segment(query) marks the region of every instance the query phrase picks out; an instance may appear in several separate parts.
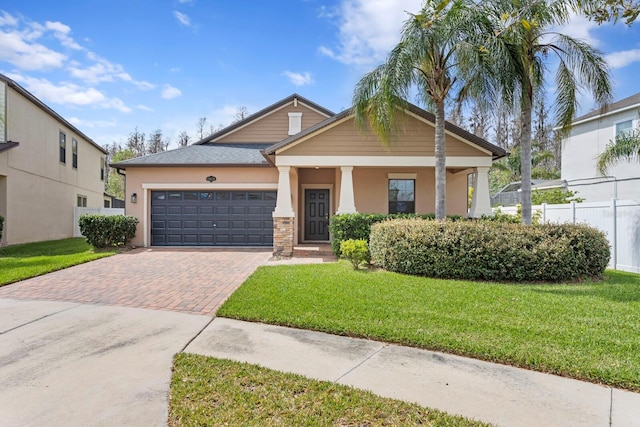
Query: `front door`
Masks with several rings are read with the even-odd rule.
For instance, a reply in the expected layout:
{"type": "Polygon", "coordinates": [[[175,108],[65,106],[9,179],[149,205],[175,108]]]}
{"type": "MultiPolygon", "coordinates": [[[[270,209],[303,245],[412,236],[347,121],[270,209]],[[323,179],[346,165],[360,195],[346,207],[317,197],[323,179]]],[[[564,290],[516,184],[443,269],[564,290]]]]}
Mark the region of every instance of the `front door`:
{"type": "Polygon", "coordinates": [[[304,237],[306,241],[329,241],[329,236],[328,224],[329,220],[329,190],[325,189],[305,189],[305,220],[304,237]]]}

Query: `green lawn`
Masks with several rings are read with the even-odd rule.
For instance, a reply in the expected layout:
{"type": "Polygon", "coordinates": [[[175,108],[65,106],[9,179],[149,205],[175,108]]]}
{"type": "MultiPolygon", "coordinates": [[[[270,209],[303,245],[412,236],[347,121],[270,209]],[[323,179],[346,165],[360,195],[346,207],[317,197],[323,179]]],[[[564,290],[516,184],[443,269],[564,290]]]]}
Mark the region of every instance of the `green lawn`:
{"type": "Polygon", "coordinates": [[[483,424],[417,405],[377,396],[369,392],[334,383],[317,381],[297,375],[278,372],[248,364],[183,353],[175,356],[173,376],[171,384],[169,426],[213,426],[232,425],[255,426],[425,426],[478,426],[483,424]]]}
{"type": "Polygon", "coordinates": [[[0,248],[0,286],[15,282],[97,259],[115,254],[118,250],[94,251],[84,238],[69,239],[23,244],[0,248]]]}
{"type": "Polygon", "coordinates": [[[219,316],[270,323],[378,340],[463,355],[640,391],[640,275],[608,271],[603,281],[563,285],[542,284],[518,285],[433,279],[401,275],[384,271],[354,271],[347,262],[329,264],[267,266],[259,268],[227,301],[218,312],[219,316]]]}

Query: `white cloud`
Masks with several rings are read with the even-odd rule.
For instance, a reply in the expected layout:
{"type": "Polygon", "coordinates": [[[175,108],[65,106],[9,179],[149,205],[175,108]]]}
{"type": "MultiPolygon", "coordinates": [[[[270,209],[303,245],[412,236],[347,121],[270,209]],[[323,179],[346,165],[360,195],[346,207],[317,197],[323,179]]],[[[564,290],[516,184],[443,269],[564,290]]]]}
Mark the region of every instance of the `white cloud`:
{"type": "Polygon", "coordinates": [[[71,28],[68,26],[59,22],[55,22],[47,21],[45,24],[45,28],[54,32],[54,36],[59,40],[62,45],[68,48],[76,50],[81,50],[84,49],[69,36],[71,32],[71,28]]]}
{"type": "Polygon", "coordinates": [[[301,86],[308,85],[313,83],[313,79],[310,73],[308,72],[301,73],[297,73],[289,71],[284,71],[283,73],[290,81],[293,85],[297,86],[301,86]]]}
{"type": "Polygon", "coordinates": [[[602,43],[591,33],[598,28],[598,24],[589,20],[583,16],[572,13],[568,24],[558,27],[553,28],[552,31],[556,31],[561,34],[567,35],[587,43],[594,47],[598,47],[602,43]]]}
{"type": "Polygon", "coordinates": [[[0,26],[12,26],[14,27],[18,25],[18,19],[6,12],[7,11],[2,11],[2,16],[0,16],[0,26]]]}
{"type": "Polygon", "coordinates": [[[627,66],[633,63],[640,61],[640,49],[631,49],[631,50],[615,52],[605,55],[606,60],[612,69],[622,68],[627,66]]]}
{"type": "Polygon", "coordinates": [[[400,39],[400,29],[409,16],[406,12],[418,12],[423,1],[418,0],[344,0],[338,11],[339,27],[339,43],[336,48],[320,47],[319,52],[346,64],[368,66],[384,59],[387,54],[400,39]]]}
{"type": "Polygon", "coordinates": [[[181,25],[189,27],[190,25],[191,27],[191,20],[188,15],[185,14],[178,11],[173,11],[174,16],[178,21],[181,25]]]}
{"type": "Polygon", "coordinates": [[[140,104],[135,107],[140,110],[145,111],[151,112],[154,111],[153,108],[140,104]]]}
{"type": "Polygon", "coordinates": [[[119,98],[108,98],[103,93],[96,89],[91,87],[83,87],[67,82],[63,82],[55,84],[44,78],[37,78],[10,73],[7,76],[23,85],[38,98],[44,102],[75,106],[91,106],[108,109],[115,109],[119,111],[127,113],[131,111],[119,98]]]}
{"type": "Polygon", "coordinates": [[[161,95],[163,99],[173,99],[181,96],[183,94],[182,93],[179,89],[172,86],[168,84],[165,84],[162,89],[162,93],[161,95]]]}
{"type": "Polygon", "coordinates": [[[149,90],[155,88],[155,85],[145,81],[134,80],[124,69],[120,64],[115,64],[99,56],[92,52],[88,52],[87,56],[89,60],[94,61],[94,64],[84,67],[78,61],[73,61],[68,68],[71,75],[89,84],[96,84],[102,82],[113,82],[118,80],[130,83],[142,90],[149,90]]]}
{"type": "Polygon", "coordinates": [[[79,127],[90,128],[112,128],[117,126],[116,121],[112,120],[111,121],[99,120],[83,120],[77,117],[71,117],[66,119],[75,126],[79,127]]]}
{"type": "Polygon", "coordinates": [[[6,32],[0,31],[0,61],[6,61],[23,70],[44,70],[62,67],[67,58],[64,54],[57,52],[41,44],[35,43],[28,43],[25,39],[22,34],[16,31],[6,32]]]}

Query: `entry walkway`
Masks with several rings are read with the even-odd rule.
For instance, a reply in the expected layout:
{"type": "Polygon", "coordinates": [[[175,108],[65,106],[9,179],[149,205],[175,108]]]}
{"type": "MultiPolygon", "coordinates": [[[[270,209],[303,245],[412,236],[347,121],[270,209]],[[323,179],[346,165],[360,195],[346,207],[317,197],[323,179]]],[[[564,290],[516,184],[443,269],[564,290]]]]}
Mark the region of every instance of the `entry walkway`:
{"type": "Polygon", "coordinates": [[[330,381],[370,390],[379,395],[408,401],[502,426],[594,426],[636,427],[640,425],[640,394],[498,364],[434,352],[315,332],[221,318],[216,318],[184,351],[257,364],[273,369],[300,374],[317,379],[330,381]]]}

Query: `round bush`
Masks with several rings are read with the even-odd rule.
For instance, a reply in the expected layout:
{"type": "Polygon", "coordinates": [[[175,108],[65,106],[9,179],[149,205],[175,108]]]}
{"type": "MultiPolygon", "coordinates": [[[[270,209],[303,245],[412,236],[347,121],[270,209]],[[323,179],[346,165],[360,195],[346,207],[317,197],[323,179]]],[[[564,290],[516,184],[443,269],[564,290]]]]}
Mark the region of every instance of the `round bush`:
{"type": "Polygon", "coordinates": [[[432,221],[417,219],[401,219],[386,221],[373,225],[370,240],[370,250],[372,262],[387,270],[408,274],[440,278],[521,282],[561,282],[587,278],[599,278],[609,262],[610,250],[607,239],[601,231],[587,226],[570,224],[529,226],[519,224],[479,221],[432,221]]]}

